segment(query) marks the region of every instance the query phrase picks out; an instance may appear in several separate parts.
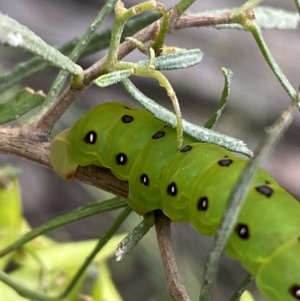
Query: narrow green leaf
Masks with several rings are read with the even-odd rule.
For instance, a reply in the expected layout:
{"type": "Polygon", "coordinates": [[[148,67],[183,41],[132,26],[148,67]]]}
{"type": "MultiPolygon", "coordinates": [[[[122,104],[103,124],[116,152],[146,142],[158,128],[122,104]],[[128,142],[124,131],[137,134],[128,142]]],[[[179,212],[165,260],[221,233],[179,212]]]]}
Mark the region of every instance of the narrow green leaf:
{"type": "Polygon", "coordinates": [[[223,89],[222,96],[218,105],[214,113],[210,119],[205,123],[204,127],[209,129],[213,128],[221,115],[224,108],[227,102],[229,96],[231,80],[233,74],[231,70],[224,68],[221,69],[225,79],[224,87],[223,89]]]}
{"type": "Polygon", "coordinates": [[[60,69],[65,70],[75,75],[82,73],[82,68],[60,52],[56,49],[49,45],[25,26],[22,25],[15,20],[6,15],[0,13],[0,43],[12,47],[19,47],[34,54],[39,56],[53,65],[60,69]]]}
{"type": "Polygon", "coordinates": [[[11,99],[0,104],[0,125],[10,121],[17,119],[31,110],[43,103],[45,96],[43,92],[39,91],[40,92],[35,92],[29,88],[24,88],[16,93],[11,99]]]}
{"type": "Polygon", "coordinates": [[[262,29],[271,29],[288,30],[295,29],[298,27],[299,21],[299,16],[297,12],[289,12],[285,10],[270,7],[266,6],[261,6],[254,9],[255,15],[255,23],[262,29]]]}
{"type": "Polygon", "coordinates": [[[6,284],[2,282],[0,282],[1,299],[7,301],[29,301],[29,299],[21,297],[15,290],[6,284]]]}
{"type": "MultiPolygon", "coordinates": [[[[156,70],[172,70],[188,68],[200,63],[202,59],[203,55],[202,51],[199,49],[193,49],[185,50],[187,49],[183,49],[176,52],[159,56],[154,58],[153,64],[156,70]]],[[[144,68],[149,65],[149,60],[138,61],[137,66],[140,68],[144,68]]]]}
{"type": "MultiPolygon", "coordinates": [[[[236,139],[202,127],[193,124],[183,119],[183,127],[185,132],[194,137],[200,141],[211,143],[222,146],[232,151],[242,153],[250,157],[253,155],[251,150],[247,148],[244,142],[236,139]]],[[[168,110],[161,106],[145,95],[141,91],[137,89],[129,79],[126,79],[121,82],[129,94],[141,104],[145,109],[149,111],[157,118],[165,122],[175,128],[176,126],[176,118],[174,114],[168,110]]]]}
{"type": "MultiPolygon", "coordinates": [[[[14,68],[6,73],[0,76],[0,93],[8,89],[17,83],[33,75],[38,73],[51,67],[47,61],[43,61],[40,57],[35,57],[25,62],[18,65],[14,68]]],[[[149,13],[145,16],[139,16],[128,21],[125,26],[123,32],[121,41],[123,41],[126,37],[134,35],[138,31],[155,21],[161,16],[158,12],[154,11],[149,13]]],[[[108,47],[110,42],[111,36],[111,29],[107,29],[100,33],[95,35],[83,53],[82,57],[92,54],[96,52],[104,49],[108,47]]],[[[75,38],[57,49],[66,55],[69,55],[73,49],[79,42],[80,38],[75,38]]]]}
{"type": "Polygon", "coordinates": [[[134,73],[134,70],[132,69],[128,69],[126,70],[122,70],[116,71],[106,74],[103,75],[94,80],[94,84],[95,84],[101,87],[106,87],[117,83],[127,78],[134,73]]]}

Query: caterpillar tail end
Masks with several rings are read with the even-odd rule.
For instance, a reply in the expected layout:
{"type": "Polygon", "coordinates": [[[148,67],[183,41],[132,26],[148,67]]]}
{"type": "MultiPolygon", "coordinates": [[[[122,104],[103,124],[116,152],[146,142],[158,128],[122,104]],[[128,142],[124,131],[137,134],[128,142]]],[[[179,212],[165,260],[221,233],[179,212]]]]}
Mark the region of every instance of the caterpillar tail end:
{"type": "Polygon", "coordinates": [[[67,141],[67,136],[70,130],[68,129],[55,136],[51,144],[50,156],[51,164],[55,172],[62,178],[66,180],[73,180],[75,176],[76,171],[79,165],[74,161],[70,158],[69,147],[70,147],[67,141]]]}

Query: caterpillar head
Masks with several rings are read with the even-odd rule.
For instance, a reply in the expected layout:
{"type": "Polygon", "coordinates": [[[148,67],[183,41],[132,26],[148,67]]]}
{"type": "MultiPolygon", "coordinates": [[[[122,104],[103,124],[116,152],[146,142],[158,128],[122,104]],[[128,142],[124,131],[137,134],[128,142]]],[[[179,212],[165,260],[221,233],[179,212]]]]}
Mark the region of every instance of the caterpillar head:
{"type": "Polygon", "coordinates": [[[99,138],[99,120],[95,118],[90,118],[89,113],[79,118],[72,128],[66,130],[59,134],[53,139],[51,147],[51,163],[56,173],[61,177],[68,180],[72,180],[74,177],[78,166],[85,166],[93,164],[99,165],[100,160],[98,154],[99,150],[98,149],[102,144],[99,138]]]}
{"type": "Polygon", "coordinates": [[[112,102],[99,105],[95,107],[76,121],[72,127],[55,136],[52,142],[50,155],[51,159],[51,163],[55,172],[64,179],[70,180],[74,178],[78,166],[85,166],[93,164],[100,166],[103,166],[102,159],[106,153],[108,142],[111,137],[110,128],[112,121],[118,114],[118,112],[124,112],[124,105],[120,103],[116,103],[112,102]]]}
{"type": "Polygon", "coordinates": [[[64,179],[70,180],[74,178],[78,165],[71,157],[70,152],[70,145],[67,139],[70,129],[67,129],[56,136],[52,142],[51,147],[50,156],[51,164],[54,170],[58,175],[64,179]]]}

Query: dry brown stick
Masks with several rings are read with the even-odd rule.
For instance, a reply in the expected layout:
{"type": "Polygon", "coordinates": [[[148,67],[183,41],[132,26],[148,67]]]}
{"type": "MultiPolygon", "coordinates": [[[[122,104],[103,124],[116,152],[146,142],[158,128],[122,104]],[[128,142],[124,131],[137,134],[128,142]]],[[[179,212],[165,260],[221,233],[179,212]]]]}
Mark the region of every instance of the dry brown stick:
{"type": "Polygon", "coordinates": [[[174,28],[176,31],[181,29],[195,27],[206,27],[224,24],[231,24],[230,13],[228,10],[228,12],[224,12],[216,14],[210,14],[206,16],[204,15],[189,15],[191,14],[182,15],[176,24],[174,28]]]}
{"type": "Polygon", "coordinates": [[[158,209],[155,213],[155,225],[157,237],[158,242],[161,256],[166,274],[169,292],[172,298],[177,301],[190,301],[190,298],[183,283],[178,271],[172,246],[171,230],[170,226],[172,221],[161,212],[158,209]]]}

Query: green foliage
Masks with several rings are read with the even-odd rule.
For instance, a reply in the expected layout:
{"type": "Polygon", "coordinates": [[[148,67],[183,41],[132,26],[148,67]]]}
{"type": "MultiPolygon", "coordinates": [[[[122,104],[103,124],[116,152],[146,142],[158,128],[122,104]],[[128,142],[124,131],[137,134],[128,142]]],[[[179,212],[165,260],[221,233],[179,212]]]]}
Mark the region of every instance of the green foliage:
{"type": "Polygon", "coordinates": [[[45,95],[41,92],[35,92],[28,88],[23,88],[25,89],[20,90],[10,99],[4,102],[0,103],[0,124],[4,124],[12,120],[18,119],[21,116],[32,110],[38,106],[42,104],[45,99],[45,95]]]}
{"type": "MultiPolygon", "coordinates": [[[[87,256],[98,244],[97,240],[89,240],[77,242],[72,242],[60,243],[40,234],[32,236],[28,244],[24,245],[24,241],[15,247],[13,252],[1,259],[0,264],[2,271],[12,262],[16,263],[18,267],[9,273],[9,278],[1,271],[0,276],[1,295],[4,300],[13,300],[17,301],[30,300],[53,300],[57,298],[52,296],[58,296],[68,289],[68,294],[65,300],[72,301],[78,300],[78,295],[82,294],[82,288],[86,279],[90,276],[89,280],[95,283],[87,293],[95,300],[103,301],[109,299],[113,296],[117,300],[122,300],[117,291],[114,285],[107,267],[105,261],[114,253],[116,244],[124,237],[124,234],[117,235],[111,239],[104,247],[93,259],[91,264],[80,276],[79,280],[70,288],[70,283],[79,269],[84,263],[87,256]],[[91,278],[93,266],[97,268],[97,275],[91,278]],[[47,291],[48,297],[43,296],[43,291],[47,291]]],[[[22,215],[22,209],[21,198],[18,181],[12,168],[2,167],[0,181],[0,230],[1,234],[0,245],[2,249],[27,233],[34,233],[38,229],[30,232],[30,228],[22,215]]],[[[79,212],[87,212],[86,208],[81,208],[84,210],[77,209],[75,216],[77,221],[79,212]]],[[[105,211],[105,204],[101,204],[105,211]]],[[[48,225],[47,230],[51,228],[48,225]]],[[[110,206],[110,210],[114,207],[110,206]]],[[[63,220],[66,222],[67,218],[63,220]]]]}
{"type": "MultiPolygon", "coordinates": [[[[76,178],[122,197],[128,197],[128,204],[137,212],[141,214],[160,208],[174,221],[189,221],[200,233],[217,235],[204,272],[200,301],[210,301],[222,252],[225,248],[230,255],[238,259],[253,274],[260,289],[271,301],[288,300],[286,284],[295,283],[288,291],[298,301],[300,288],[298,279],[299,267],[292,261],[297,257],[298,209],[293,197],[283,189],[259,166],[292,121],[295,105],[300,108],[299,96],[280,68],[263,37],[261,29],[289,30],[298,27],[299,14],[260,5],[260,0],[250,0],[236,8],[190,13],[189,9],[196,0],[181,0],[168,10],[162,2],[150,1],[139,3],[127,9],[121,1],[107,0],[84,34],[55,49],[19,22],[0,13],[0,44],[28,51],[35,56],[0,76],[0,91],[8,94],[0,99],[0,152],[7,154],[14,154],[51,167],[62,177],[68,179],[76,178]],[[207,27],[241,29],[249,32],[266,62],[292,102],[269,129],[249,164],[229,151],[239,152],[252,158],[253,154],[243,141],[210,130],[217,122],[229,97],[232,73],[229,69],[222,68],[225,81],[219,105],[203,128],[183,119],[180,106],[187,99],[179,99],[165,72],[194,66],[202,61],[203,52],[199,49],[182,49],[182,45],[168,46],[165,40],[166,36],[184,28],[207,27]],[[50,134],[53,127],[80,94],[93,83],[105,87],[119,82],[147,111],[129,110],[136,121],[130,130],[125,130],[123,122],[113,119],[124,112],[123,104],[108,103],[95,108],[76,123],[74,127],[62,132],[53,139],[50,155],[50,134]],[[164,90],[171,101],[174,113],[159,105],[140,91],[131,81],[132,76],[155,79],[164,90]],[[9,89],[23,80],[54,67],[61,70],[46,96],[27,88],[9,89]],[[107,55],[84,71],[76,61],[83,56],[95,53],[108,47],[107,55]],[[198,214],[199,198],[201,194],[209,195],[210,202],[218,204],[207,216],[198,214]],[[237,235],[236,226],[245,223],[251,227],[251,241],[243,243],[237,235]],[[115,7],[115,21],[113,27],[96,34],[96,30],[115,7]],[[137,62],[122,61],[124,57],[136,48],[148,57],[137,62]],[[181,191],[175,199],[161,187],[169,186],[170,181],[178,183],[181,191]],[[149,138],[166,124],[171,125],[165,129],[167,139],[148,142],[149,138]],[[130,155],[129,163],[116,165],[114,157],[122,152],[130,155]],[[151,193],[140,182],[141,172],[151,176],[151,193]],[[191,144],[195,150],[188,155],[176,151],[186,144],[191,144]],[[218,163],[222,159],[234,161],[226,171],[218,163]],[[270,197],[259,191],[258,186],[274,191],[270,197]],[[93,131],[102,133],[96,136],[101,142],[95,150],[93,131]],[[25,114],[33,116],[28,123],[18,118],[25,114]],[[62,92],[65,81],[71,73],[70,85],[62,92]],[[13,127],[2,125],[10,121],[20,124],[13,127]],[[112,174],[98,167],[111,168],[112,174]],[[268,210],[272,211],[267,220],[264,214],[268,210]],[[289,270],[284,270],[283,265],[289,265],[289,270]],[[129,179],[129,188],[125,181],[129,179]]],[[[186,301],[190,299],[181,283],[170,246],[170,233],[167,219],[163,222],[158,213],[145,215],[144,220],[123,239],[124,235],[112,237],[131,211],[123,199],[117,198],[86,205],[54,219],[31,231],[24,218],[16,172],[3,168],[0,174],[0,263],[1,297],[7,300],[100,300],[122,300],[113,282],[107,262],[118,244],[117,259],[122,261],[155,223],[163,263],[167,276],[170,294],[175,301],[186,301]],[[125,206],[101,241],[58,242],[45,236],[48,231],[92,215],[125,206]],[[11,261],[17,264],[16,270],[9,270],[11,261]]],[[[230,300],[254,300],[248,292],[242,293],[252,277],[248,277],[230,300]]],[[[226,52],[226,42],[222,42],[220,51],[226,52]]],[[[296,0],[295,4],[299,12],[300,3],[296,0]]],[[[124,163],[122,155],[119,162],[124,163]]]]}

